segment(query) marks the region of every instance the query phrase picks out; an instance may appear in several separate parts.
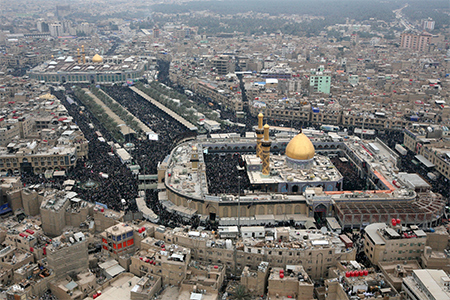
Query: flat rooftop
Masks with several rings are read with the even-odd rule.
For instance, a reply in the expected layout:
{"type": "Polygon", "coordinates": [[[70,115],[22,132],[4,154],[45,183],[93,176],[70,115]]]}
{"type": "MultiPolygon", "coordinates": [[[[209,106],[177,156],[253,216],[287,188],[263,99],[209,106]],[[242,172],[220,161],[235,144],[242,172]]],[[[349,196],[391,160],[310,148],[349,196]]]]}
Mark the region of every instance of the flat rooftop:
{"type": "MultiPolygon", "coordinates": [[[[285,160],[287,156],[283,155],[277,155],[271,154],[270,159],[270,164],[271,172],[278,174],[276,175],[269,175],[269,177],[264,177],[260,171],[247,171],[248,176],[251,184],[281,183],[294,182],[308,182],[312,183],[316,182],[333,181],[338,181],[343,178],[341,174],[333,164],[328,157],[316,154],[314,157],[314,166],[310,169],[302,170],[287,168],[285,160]]],[[[261,164],[261,160],[255,155],[243,155],[247,165],[261,164]]]]}

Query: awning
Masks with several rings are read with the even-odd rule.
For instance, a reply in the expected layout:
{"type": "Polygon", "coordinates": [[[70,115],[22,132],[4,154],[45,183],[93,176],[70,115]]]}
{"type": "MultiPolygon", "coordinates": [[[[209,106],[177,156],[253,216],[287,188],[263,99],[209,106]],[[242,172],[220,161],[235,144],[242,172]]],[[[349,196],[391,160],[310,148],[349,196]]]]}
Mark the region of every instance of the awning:
{"type": "Polygon", "coordinates": [[[307,220],[305,223],[305,228],[308,229],[317,229],[313,221],[311,220],[307,220]]]}
{"type": "Polygon", "coordinates": [[[423,156],[421,155],[416,155],[415,157],[417,160],[428,168],[431,168],[435,166],[433,163],[432,163],[427,159],[423,156]]]}
{"type": "Polygon", "coordinates": [[[55,171],[53,174],[54,177],[62,176],[66,176],[65,171],[55,171]]]}

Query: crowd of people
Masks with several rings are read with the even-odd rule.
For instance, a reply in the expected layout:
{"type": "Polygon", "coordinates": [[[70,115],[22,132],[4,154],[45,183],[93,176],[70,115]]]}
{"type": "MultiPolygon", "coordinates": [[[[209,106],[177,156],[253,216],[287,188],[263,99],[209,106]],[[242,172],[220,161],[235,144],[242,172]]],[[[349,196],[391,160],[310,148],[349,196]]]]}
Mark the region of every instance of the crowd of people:
{"type": "Polygon", "coordinates": [[[131,155],[141,168],[145,169],[145,174],[155,174],[157,170],[157,164],[165,158],[170,152],[176,142],[181,140],[185,137],[189,136],[190,133],[188,129],[170,116],[131,90],[127,87],[114,85],[116,86],[103,86],[103,90],[107,93],[130,112],[139,119],[158,135],[158,141],[153,140],[143,139],[134,141],[135,145],[134,150],[130,150],[131,155]]]}
{"type": "Polygon", "coordinates": [[[339,171],[343,177],[343,190],[350,191],[367,189],[366,180],[360,178],[356,169],[350,162],[342,162],[338,157],[334,157],[330,159],[333,164],[339,171]]]}
{"type": "MultiPolygon", "coordinates": [[[[68,171],[67,177],[51,178],[24,173],[21,178],[25,184],[34,184],[38,183],[57,188],[62,188],[64,179],[74,179],[77,183],[73,190],[78,193],[84,200],[106,204],[110,208],[117,210],[126,210],[137,211],[135,200],[138,194],[138,183],[137,176],[131,172],[127,165],[122,163],[108,144],[99,140],[95,132],[99,130],[107,141],[115,141],[96,117],[86,110],[81,115],[79,106],[83,104],[75,97],[68,86],[66,91],[75,100],[75,104],[69,104],[65,99],[66,94],[61,91],[52,91],[60,99],[89,142],[89,154],[86,160],[79,158],[76,167],[68,171]],[[87,187],[83,184],[89,181],[95,182],[93,187],[87,187]],[[108,178],[101,177],[100,173],[108,174],[108,178]],[[122,203],[122,199],[126,200],[126,208],[122,203]],[[89,124],[93,124],[94,128],[90,128],[89,124]]],[[[125,86],[115,85],[102,87],[102,89],[158,135],[158,140],[150,140],[146,138],[141,138],[130,141],[135,145],[129,151],[133,159],[133,164],[138,164],[141,168],[140,174],[157,174],[157,164],[162,161],[179,141],[195,134],[161,110],[125,86]]],[[[240,185],[240,193],[251,188],[240,153],[233,154],[208,154],[204,156],[209,193],[214,195],[227,194],[237,194],[240,185]]],[[[167,226],[186,223],[195,224],[199,222],[198,217],[188,222],[175,214],[168,212],[162,207],[157,198],[157,191],[146,190],[147,205],[160,217],[161,223],[167,226]]],[[[361,180],[355,170],[347,163],[334,159],[333,162],[344,176],[344,190],[361,190],[367,187],[365,180],[361,180]]],[[[232,125],[222,128],[220,132],[237,132],[243,135],[248,131],[252,131],[257,122],[256,118],[247,114],[247,118],[237,119],[231,111],[221,110],[221,117],[237,123],[243,123],[246,127],[241,127],[232,125]]],[[[391,147],[403,140],[403,132],[398,130],[388,130],[376,133],[378,137],[391,147]]],[[[448,181],[432,182],[434,191],[439,192],[445,197],[449,197],[450,190],[448,181]]],[[[276,126],[284,125],[300,129],[311,125],[296,121],[271,120],[270,124],[276,126]]],[[[409,163],[404,164],[407,171],[423,174],[422,170],[413,166],[409,163]]],[[[209,104],[209,99],[195,94],[192,100],[209,104]]],[[[176,89],[183,93],[182,87],[177,86],[176,89]]]]}
{"type": "Polygon", "coordinates": [[[239,186],[241,194],[250,188],[250,182],[244,167],[244,164],[240,154],[236,153],[232,155],[230,154],[204,154],[204,161],[206,165],[206,174],[208,182],[208,190],[209,194],[219,195],[220,194],[238,194],[239,186]],[[237,177],[240,176],[240,181],[237,177]]]}
{"type": "Polygon", "coordinates": [[[36,176],[32,174],[23,174],[22,179],[25,184],[42,184],[56,188],[61,188],[64,180],[69,179],[74,179],[76,183],[72,190],[79,194],[82,199],[93,203],[98,202],[104,204],[109,208],[117,210],[124,210],[128,209],[134,211],[138,210],[134,199],[138,196],[137,181],[136,176],[132,173],[128,167],[120,161],[118,157],[113,154],[110,146],[105,142],[100,141],[94,131],[100,131],[105,139],[111,141],[112,138],[107,130],[103,126],[90,112],[86,110],[80,114],[80,103],[76,96],[71,94],[71,96],[76,102],[70,105],[65,99],[64,93],[60,91],[52,91],[67,109],[73,120],[84,134],[85,138],[89,141],[88,159],[78,158],[75,167],[67,171],[67,177],[51,178],[46,178],[43,176],[36,176]],[[91,187],[85,185],[89,181],[95,184],[91,187]],[[108,178],[101,177],[101,173],[108,174],[108,178]],[[126,207],[122,203],[122,199],[127,201],[126,207]],[[90,123],[94,125],[94,128],[88,127],[90,123]]]}

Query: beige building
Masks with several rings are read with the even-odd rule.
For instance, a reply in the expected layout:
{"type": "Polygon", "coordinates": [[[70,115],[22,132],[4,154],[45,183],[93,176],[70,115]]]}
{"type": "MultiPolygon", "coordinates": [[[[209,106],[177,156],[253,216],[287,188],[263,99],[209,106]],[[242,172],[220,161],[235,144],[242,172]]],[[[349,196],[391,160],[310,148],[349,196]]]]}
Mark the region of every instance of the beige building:
{"type": "Polygon", "coordinates": [[[405,278],[412,275],[413,270],[421,269],[420,264],[415,260],[408,261],[399,263],[394,261],[390,262],[379,262],[378,266],[379,266],[380,270],[384,276],[389,282],[397,291],[401,291],[402,287],[403,278],[405,278]]]}
{"type": "Polygon", "coordinates": [[[112,257],[116,257],[127,254],[133,254],[135,250],[134,230],[133,227],[125,223],[120,223],[108,228],[101,234],[102,240],[102,251],[107,252],[114,255],[112,257]]]}
{"type": "Polygon", "coordinates": [[[79,232],[75,233],[64,234],[56,238],[52,238],[52,243],[48,245],[46,250],[48,266],[55,272],[56,276],[64,276],[68,274],[76,274],[88,270],[89,265],[88,252],[88,243],[83,233],[79,232]]]}
{"type": "Polygon", "coordinates": [[[40,215],[44,232],[47,236],[57,236],[61,235],[65,227],[68,226],[76,228],[79,228],[80,224],[85,222],[89,216],[93,216],[93,205],[76,197],[77,194],[73,192],[56,192],[47,195],[43,200],[40,207],[40,215]]]}
{"type": "Polygon", "coordinates": [[[300,300],[310,300],[314,299],[314,285],[311,279],[301,265],[286,265],[285,270],[281,268],[272,268],[272,269],[268,278],[268,299],[279,299],[280,297],[297,299],[300,300]]]}
{"type": "Polygon", "coordinates": [[[427,239],[427,235],[423,231],[416,228],[408,228],[404,231],[401,225],[392,226],[388,226],[384,223],[376,223],[366,226],[364,240],[364,251],[369,260],[376,266],[379,262],[390,261],[396,261],[401,262],[409,260],[417,260],[422,256],[427,239]]]}
{"type": "Polygon", "coordinates": [[[401,300],[402,298],[398,291],[390,284],[383,274],[379,273],[375,273],[371,270],[364,269],[360,264],[355,261],[344,261],[335,269],[333,269],[329,279],[325,280],[325,288],[324,295],[326,300],[350,300],[354,299],[369,300],[381,299],[390,300],[401,300]]]}
{"type": "Polygon", "coordinates": [[[155,237],[168,243],[175,243],[181,246],[191,249],[193,259],[210,264],[216,263],[225,265],[236,273],[241,274],[245,267],[255,270],[263,262],[268,262],[271,267],[282,267],[289,265],[301,264],[312,278],[322,278],[327,276],[329,268],[334,267],[341,260],[355,260],[356,251],[352,248],[347,248],[337,235],[324,235],[318,230],[296,230],[289,228],[282,227],[280,228],[268,228],[268,232],[263,234],[270,239],[260,238],[251,238],[235,242],[229,239],[219,239],[210,233],[204,231],[200,232],[194,231],[189,232],[177,231],[155,230],[155,237]],[[277,242],[281,238],[281,243],[277,242]]]}
{"type": "Polygon", "coordinates": [[[7,246],[0,249],[0,267],[7,270],[12,270],[13,272],[21,267],[30,263],[34,262],[33,256],[30,252],[18,249],[12,246],[7,246]]]}
{"type": "Polygon", "coordinates": [[[246,287],[248,291],[254,295],[260,295],[258,296],[264,295],[267,287],[267,283],[269,274],[269,262],[261,262],[257,268],[251,268],[248,266],[244,267],[241,277],[240,283],[246,287]]]}
{"type": "Polygon", "coordinates": [[[34,299],[43,295],[49,288],[51,281],[55,279],[55,274],[49,269],[43,266],[37,265],[39,264],[29,263],[16,270],[14,273],[14,280],[15,284],[11,285],[6,292],[6,300],[29,299],[34,299]]]}
{"type": "Polygon", "coordinates": [[[401,48],[407,48],[424,52],[428,51],[428,45],[429,45],[431,41],[432,35],[424,31],[422,33],[418,34],[410,32],[406,32],[402,33],[401,38],[401,45],[400,43],[401,48]]]}
{"type": "Polygon", "coordinates": [[[192,266],[189,266],[185,278],[182,282],[180,288],[180,296],[186,293],[190,293],[191,292],[195,293],[206,294],[211,297],[215,297],[219,298],[219,292],[223,284],[225,277],[226,268],[221,265],[212,265],[202,264],[194,262],[192,266]]]}
{"type": "Polygon", "coordinates": [[[427,240],[425,248],[420,258],[421,265],[425,269],[441,269],[448,273],[450,272],[450,256],[447,250],[449,243],[449,235],[446,229],[447,228],[439,227],[435,229],[435,232],[427,233],[427,240]]]}
{"type": "Polygon", "coordinates": [[[88,271],[78,273],[74,276],[60,276],[51,282],[49,287],[52,292],[58,299],[65,300],[73,300],[84,299],[89,293],[93,293],[97,287],[96,278],[95,274],[88,271]]]}
{"type": "Polygon", "coordinates": [[[155,274],[162,277],[162,284],[179,285],[185,279],[188,266],[191,259],[191,250],[183,247],[172,244],[166,244],[165,242],[151,238],[147,238],[141,242],[141,247],[148,250],[142,250],[131,257],[130,272],[138,276],[141,276],[155,274]]]}
{"type": "Polygon", "coordinates": [[[409,300],[426,300],[430,299],[449,300],[450,298],[450,294],[449,290],[450,284],[450,279],[446,272],[442,270],[432,270],[426,269],[424,270],[414,270],[412,276],[403,279],[402,289],[405,293],[404,299],[409,300]]]}

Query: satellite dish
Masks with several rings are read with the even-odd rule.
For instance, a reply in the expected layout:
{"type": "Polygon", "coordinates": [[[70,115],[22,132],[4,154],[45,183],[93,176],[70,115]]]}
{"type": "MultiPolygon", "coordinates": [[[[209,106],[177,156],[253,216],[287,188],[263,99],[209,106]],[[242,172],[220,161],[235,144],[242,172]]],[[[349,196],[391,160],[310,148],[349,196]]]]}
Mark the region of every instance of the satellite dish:
{"type": "Polygon", "coordinates": [[[322,228],[320,229],[321,233],[325,235],[327,233],[327,229],[324,225],[324,227],[320,227],[322,228]]]}

